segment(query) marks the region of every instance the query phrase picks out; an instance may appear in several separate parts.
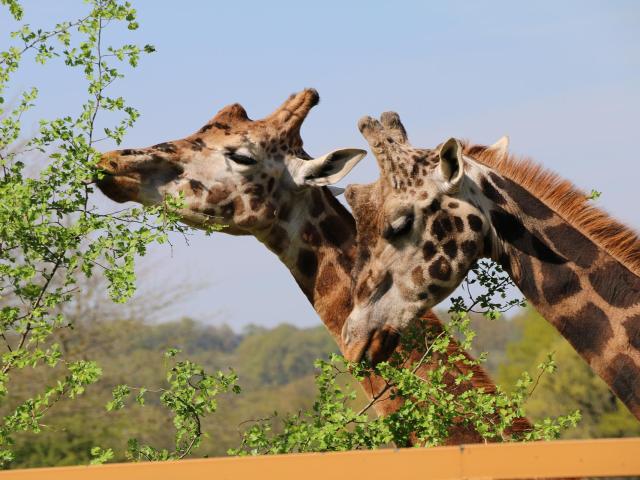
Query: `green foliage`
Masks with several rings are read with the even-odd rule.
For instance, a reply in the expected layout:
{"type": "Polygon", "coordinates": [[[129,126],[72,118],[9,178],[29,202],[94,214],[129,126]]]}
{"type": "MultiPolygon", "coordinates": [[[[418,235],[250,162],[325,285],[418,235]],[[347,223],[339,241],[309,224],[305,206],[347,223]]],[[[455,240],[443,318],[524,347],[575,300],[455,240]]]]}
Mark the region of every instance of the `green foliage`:
{"type": "Polygon", "coordinates": [[[100,447],[93,447],[90,452],[92,457],[90,464],[93,465],[98,465],[103,464],[110,460],[114,458],[114,452],[110,449],[103,449],[100,447]]]}
{"type": "MultiPolygon", "coordinates": [[[[68,373],[63,379],[59,379],[55,386],[49,387],[42,393],[26,400],[16,407],[13,412],[5,416],[0,431],[0,438],[6,439],[8,446],[13,443],[12,434],[21,431],[29,431],[36,433],[41,431],[42,421],[45,414],[53,405],[65,397],[72,399],[81,394],[85,391],[86,386],[96,382],[101,375],[101,371],[95,362],[87,361],[69,362],[66,366],[68,373]]],[[[12,452],[7,448],[2,454],[2,458],[6,461],[10,461],[13,457],[12,452]]]]}
{"type": "MultiPolygon", "coordinates": [[[[107,412],[103,406],[111,400],[113,387],[125,383],[149,386],[153,389],[166,383],[165,370],[162,366],[163,353],[172,341],[193,361],[203,366],[206,371],[214,371],[233,366],[243,387],[241,395],[219,394],[217,412],[202,419],[202,431],[207,433],[198,449],[188,456],[221,456],[231,449],[250,453],[251,449],[239,434],[269,420],[272,430],[266,432],[268,443],[273,436],[282,434],[287,425],[281,420],[313,412],[318,396],[312,363],[305,363],[302,370],[283,370],[278,374],[284,380],[281,384],[250,382],[242,379],[268,379],[267,366],[253,362],[246,354],[248,345],[262,346],[261,356],[279,355],[281,347],[274,339],[281,335],[282,326],[272,329],[248,329],[243,333],[237,333],[227,327],[206,326],[190,320],[175,321],[155,325],[132,319],[124,320],[77,322],[73,331],[65,330],[57,332],[65,348],[64,356],[72,360],[82,357],[96,359],[104,372],[99,382],[91,386],[89,394],[73,400],[63,399],[47,416],[47,426],[39,434],[21,433],[16,437],[14,465],[19,467],[84,464],[91,462],[89,450],[96,445],[112,448],[113,456],[109,461],[126,461],[127,439],[137,437],[139,443],[173,451],[175,444],[175,429],[157,394],[145,395],[145,406],[141,409],[134,401],[137,391],[133,389],[125,409],[107,412]]],[[[563,374],[565,361],[556,348],[556,374],[542,376],[533,394],[525,404],[527,415],[544,428],[543,417],[581,408],[583,418],[577,427],[565,431],[559,436],[585,438],[615,436],[608,428],[616,426],[627,435],[637,434],[637,422],[621,407],[627,421],[626,428],[607,413],[600,417],[592,416],[578,404],[566,404],[564,398],[547,391],[547,381],[563,374]],[[584,427],[592,420],[600,425],[597,429],[584,427]]],[[[312,329],[298,329],[287,325],[291,355],[305,355],[304,346],[318,345],[310,354],[330,360],[329,353],[335,351],[335,343],[322,326],[312,329]]],[[[519,326],[525,319],[519,315],[514,320],[500,319],[491,322],[483,318],[474,323],[474,330],[481,333],[475,341],[484,349],[483,337],[495,338],[494,332],[508,332],[506,342],[496,346],[489,359],[523,337],[519,326]]],[[[60,365],[54,369],[42,366],[17,372],[11,398],[20,399],[40,385],[53,382],[65,368],[60,365]]],[[[351,374],[340,374],[337,380],[344,393],[356,393],[357,399],[344,401],[357,414],[370,403],[351,374]]],[[[532,389],[538,375],[536,368],[546,357],[540,353],[549,350],[549,345],[538,345],[529,363],[520,365],[513,378],[499,383],[514,387],[524,369],[532,372],[528,389],[532,389]]],[[[610,394],[606,389],[599,394],[604,402],[610,402],[610,394]]],[[[575,388],[583,383],[581,376],[571,382],[575,388]]],[[[369,407],[367,418],[374,419],[369,407]]],[[[584,389],[593,388],[586,382],[584,389]]],[[[575,368],[568,364],[569,373],[575,368]]]]}
{"type": "MultiPolygon", "coordinates": [[[[470,273],[461,285],[465,295],[451,298],[452,305],[449,312],[453,317],[457,317],[461,321],[466,321],[469,314],[480,314],[489,319],[497,319],[505,312],[515,307],[522,307],[526,305],[526,301],[519,297],[508,299],[508,289],[515,286],[501,266],[488,260],[481,260],[471,267],[470,273]]],[[[465,348],[469,348],[473,336],[466,343],[465,348]]]]}
{"type": "MultiPolygon", "coordinates": [[[[186,319],[148,326],[139,320],[84,321],[78,318],[72,331],[65,329],[54,334],[63,347],[65,359],[91,358],[100,364],[103,373],[99,381],[91,386],[88,394],[73,400],[62,399],[47,416],[47,425],[36,435],[26,432],[18,433],[14,448],[16,458],[13,465],[23,467],[83,464],[91,462],[90,449],[97,445],[111,448],[113,456],[109,461],[127,461],[127,439],[136,437],[139,445],[151,445],[158,450],[175,451],[175,432],[172,413],[161,403],[158,387],[167,388],[166,370],[172,368],[175,359],[167,359],[163,369],[164,353],[167,349],[167,337],[194,363],[201,365],[205,372],[227,371],[232,365],[240,378],[268,378],[264,371],[268,366],[254,363],[245,353],[249,344],[262,347],[260,354],[266,356],[278,354],[279,345],[273,340],[279,337],[283,326],[272,329],[249,329],[244,333],[237,333],[227,327],[208,326],[186,319]],[[143,396],[144,408],[139,407],[135,400],[140,391],[131,387],[123,409],[107,411],[104,405],[113,400],[112,390],[125,382],[129,385],[144,385],[150,388],[143,396]]],[[[252,381],[242,382],[243,394],[226,393],[218,394],[217,412],[201,418],[203,436],[198,450],[193,450],[189,456],[224,455],[228,449],[237,447],[240,436],[238,430],[246,419],[266,417],[275,410],[283,412],[309,409],[314,401],[314,367],[311,361],[295,369],[279,372],[284,383],[276,385],[252,381]]],[[[284,326],[289,333],[291,354],[327,358],[328,353],[335,350],[335,343],[323,327],[304,329],[284,326]]],[[[38,390],[40,385],[54,381],[65,368],[61,365],[53,369],[41,365],[34,369],[21,370],[15,374],[15,386],[9,394],[8,403],[12,404],[38,390]]],[[[366,404],[364,397],[358,390],[357,406],[366,404]]],[[[99,305],[98,319],[109,305],[99,305]]]]}
{"type": "Polygon", "coordinates": [[[21,6],[17,0],[0,0],[1,5],[9,5],[9,10],[11,14],[15,20],[21,20],[23,15],[23,10],[21,6]]]}
{"type": "MultiPolygon", "coordinates": [[[[113,399],[107,403],[107,411],[118,410],[125,406],[125,399],[136,389],[135,401],[140,406],[145,406],[145,394],[152,393],[159,394],[160,403],[169,410],[173,416],[173,423],[176,430],[174,450],[160,449],[140,443],[135,437],[128,440],[127,458],[136,461],[143,460],[150,461],[182,459],[194,449],[199,447],[203,434],[202,419],[207,415],[217,411],[217,395],[222,392],[240,393],[240,388],[237,384],[237,377],[236,373],[225,374],[218,372],[214,375],[207,374],[203,367],[188,360],[176,361],[168,368],[167,377],[168,388],[160,387],[151,391],[143,387],[132,388],[126,385],[118,385],[113,390],[113,399]]],[[[172,360],[181,352],[173,347],[165,352],[165,357],[172,360]]]]}
{"type": "Polygon", "coordinates": [[[594,200],[594,201],[600,198],[602,194],[602,192],[592,189],[590,193],[587,198],[590,200],[594,200]]]}
{"type": "MultiPolygon", "coordinates": [[[[154,47],[130,45],[106,46],[103,37],[106,26],[124,23],[130,29],[137,29],[136,13],[129,3],[116,0],[90,0],[84,17],[59,23],[51,30],[33,29],[26,23],[10,34],[16,44],[0,54],[0,226],[0,337],[5,344],[0,363],[0,402],[8,394],[12,374],[17,370],[44,365],[54,368],[59,362],[65,363],[68,373],[54,385],[24,400],[3,418],[0,428],[0,459],[6,463],[12,459],[13,434],[20,431],[39,432],[46,413],[64,396],[74,397],[84,392],[86,386],[99,380],[100,370],[93,362],[70,362],[62,359],[60,346],[49,341],[54,332],[70,324],[58,310],[77,294],[80,279],[90,277],[98,267],[109,281],[109,290],[113,299],[121,303],[130,297],[135,288],[134,258],[145,253],[149,243],[165,241],[167,230],[177,229],[175,209],[179,207],[179,200],[169,199],[166,205],[148,209],[133,209],[114,215],[105,215],[97,211],[90,202],[94,178],[100,175],[95,166],[100,154],[93,148],[97,139],[96,119],[101,111],[120,113],[121,121],[112,127],[103,128],[104,137],[119,143],[126,130],[138,118],[138,112],[120,97],[109,93],[110,86],[123,75],[117,70],[123,62],[132,67],[137,65],[142,52],[151,53],[154,47]],[[60,59],[68,67],[81,70],[86,80],[88,98],[76,118],[69,116],[40,121],[39,134],[27,141],[21,138],[21,118],[26,111],[34,107],[38,92],[35,86],[22,93],[17,104],[10,108],[4,105],[4,95],[13,74],[30,53],[38,64],[60,59]],[[35,155],[47,156],[48,162],[39,173],[27,174],[25,161],[35,155]]],[[[24,11],[17,1],[2,0],[15,20],[21,19],[24,11]]]]}

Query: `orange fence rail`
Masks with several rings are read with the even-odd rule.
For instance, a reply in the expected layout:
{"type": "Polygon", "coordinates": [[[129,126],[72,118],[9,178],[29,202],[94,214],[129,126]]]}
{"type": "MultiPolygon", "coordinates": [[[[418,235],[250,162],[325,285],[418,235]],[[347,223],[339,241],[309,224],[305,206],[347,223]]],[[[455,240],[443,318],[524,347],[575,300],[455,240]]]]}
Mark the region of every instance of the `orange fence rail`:
{"type": "Polygon", "coordinates": [[[10,479],[25,480],[79,479],[102,480],[181,480],[192,479],[239,480],[259,478],[285,480],[332,480],[346,478],[371,480],[396,478],[445,479],[518,479],[527,478],[640,476],[640,438],[585,440],[499,444],[480,444],[424,449],[407,449],[247,457],[231,457],[151,463],[133,463],[92,466],[45,468],[0,472],[0,480],[10,479]]]}

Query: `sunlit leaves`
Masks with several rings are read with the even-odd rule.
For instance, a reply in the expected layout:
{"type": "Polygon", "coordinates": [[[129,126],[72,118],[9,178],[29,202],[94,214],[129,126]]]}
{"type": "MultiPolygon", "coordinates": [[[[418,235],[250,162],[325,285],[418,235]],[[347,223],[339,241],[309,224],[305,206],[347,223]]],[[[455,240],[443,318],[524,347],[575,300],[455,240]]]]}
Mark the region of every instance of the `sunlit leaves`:
{"type": "Polygon", "coordinates": [[[112,393],[112,400],[106,405],[107,411],[122,409],[133,391],[137,391],[135,402],[142,408],[145,404],[145,398],[150,395],[155,395],[173,417],[173,424],[175,428],[175,444],[173,450],[159,449],[151,445],[141,444],[137,438],[129,439],[126,455],[132,461],[152,461],[177,459],[184,458],[199,446],[204,433],[201,427],[203,418],[216,412],[218,407],[217,398],[220,393],[240,393],[240,388],[237,383],[237,375],[233,372],[228,373],[218,372],[210,374],[201,366],[188,360],[176,360],[180,350],[171,348],[165,352],[165,357],[169,362],[167,368],[166,384],[153,389],[123,385],[116,386],[112,393]]]}
{"type": "MultiPolygon", "coordinates": [[[[155,51],[151,45],[107,45],[106,28],[119,22],[131,29],[137,29],[136,13],[129,2],[117,0],[88,0],[85,15],[73,20],[59,21],[51,31],[20,24],[9,36],[16,43],[0,54],[0,292],[2,299],[0,314],[1,342],[5,345],[0,361],[0,401],[9,390],[12,370],[43,365],[53,367],[64,361],[59,345],[51,342],[52,333],[69,325],[57,309],[78,294],[81,278],[99,271],[110,281],[109,291],[115,301],[126,301],[135,291],[134,260],[145,253],[150,242],[165,242],[167,231],[173,229],[178,218],[171,210],[177,201],[170,199],[164,204],[152,209],[135,208],[111,216],[98,212],[89,201],[94,189],[95,165],[100,155],[96,150],[96,118],[102,110],[121,114],[119,123],[103,130],[105,135],[119,143],[140,114],[120,96],[110,93],[113,83],[122,76],[119,65],[137,66],[142,53],[155,51]],[[28,140],[22,138],[21,120],[24,113],[36,105],[37,88],[27,89],[10,108],[4,106],[5,91],[14,72],[29,58],[41,64],[58,60],[70,68],[82,70],[86,81],[87,98],[76,117],[62,114],[58,118],[41,120],[38,135],[28,140]],[[27,170],[26,165],[35,151],[47,156],[49,162],[39,171],[27,170]]],[[[11,459],[12,433],[20,431],[39,432],[44,414],[62,397],[75,398],[100,377],[100,369],[92,361],[65,363],[69,374],[39,395],[24,400],[13,413],[6,416],[0,428],[1,461],[11,459]]],[[[15,20],[22,18],[23,11],[18,1],[2,0],[15,20]]],[[[97,452],[97,460],[104,461],[109,458],[108,452],[97,452]]]]}

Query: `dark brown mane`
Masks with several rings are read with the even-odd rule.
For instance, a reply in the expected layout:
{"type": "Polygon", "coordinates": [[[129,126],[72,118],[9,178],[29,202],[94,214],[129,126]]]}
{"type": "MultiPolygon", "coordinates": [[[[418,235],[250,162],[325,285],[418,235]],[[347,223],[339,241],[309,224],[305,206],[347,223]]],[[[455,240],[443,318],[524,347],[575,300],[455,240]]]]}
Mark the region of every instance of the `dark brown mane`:
{"type": "Polygon", "coordinates": [[[506,154],[464,142],[463,145],[464,153],[509,179],[517,183],[539,199],[561,217],[575,227],[596,244],[619,261],[634,274],[640,276],[640,239],[637,233],[613,218],[601,209],[593,205],[583,191],[565,179],[527,158],[519,158],[511,154],[506,154]]]}

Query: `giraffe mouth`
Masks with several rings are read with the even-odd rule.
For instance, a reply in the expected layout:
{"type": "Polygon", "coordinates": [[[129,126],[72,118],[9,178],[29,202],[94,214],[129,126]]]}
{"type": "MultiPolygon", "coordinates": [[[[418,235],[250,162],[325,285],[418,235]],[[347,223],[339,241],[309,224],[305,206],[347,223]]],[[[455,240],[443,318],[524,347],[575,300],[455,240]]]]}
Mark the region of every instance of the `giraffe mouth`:
{"type": "Polygon", "coordinates": [[[395,329],[386,326],[382,328],[375,330],[369,339],[368,346],[364,355],[369,363],[374,366],[381,362],[388,360],[396,349],[399,343],[400,335],[395,329]]]}
{"type": "Polygon", "coordinates": [[[119,175],[103,170],[102,173],[102,178],[94,180],[99,189],[110,199],[119,203],[123,203],[134,200],[137,196],[139,189],[139,180],[125,175],[119,175]]]}
{"type": "Polygon", "coordinates": [[[396,329],[386,326],[370,331],[367,337],[362,339],[351,342],[344,347],[344,355],[347,360],[353,362],[359,362],[364,359],[373,366],[388,360],[399,345],[400,335],[396,329]]]}

